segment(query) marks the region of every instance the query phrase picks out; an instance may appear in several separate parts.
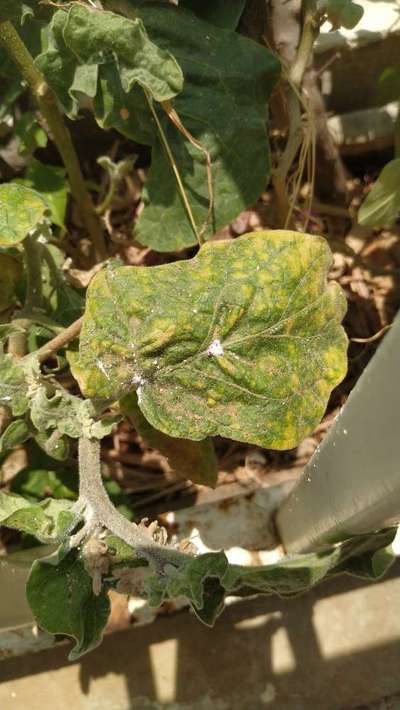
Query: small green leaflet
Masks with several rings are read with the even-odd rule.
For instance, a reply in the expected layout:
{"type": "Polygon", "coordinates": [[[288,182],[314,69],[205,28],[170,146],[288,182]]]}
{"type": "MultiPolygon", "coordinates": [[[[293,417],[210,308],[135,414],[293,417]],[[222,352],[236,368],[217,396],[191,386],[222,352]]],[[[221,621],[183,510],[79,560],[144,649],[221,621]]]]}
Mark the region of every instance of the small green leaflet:
{"type": "Polygon", "coordinates": [[[79,358],[72,362],[72,370],[85,396],[115,401],[136,388],[140,409],[152,426],[170,436],[196,440],[219,435],[276,449],[293,448],[322,418],[331,389],[340,382],[346,371],[346,337],[340,324],[346,308],[344,294],[336,283],[327,283],[327,272],[331,262],[331,253],[324,239],[305,234],[279,230],[245,235],[239,239],[205,244],[194,259],[151,268],[119,267],[105,269],[96,275],[89,287],[80,344],[79,358]]]}
{"type": "Polygon", "coordinates": [[[390,227],[400,215],[400,158],[396,158],[385,165],[371,191],[367,196],[360,208],[358,214],[358,220],[360,224],[372,227],[380,227],[385,226],[390,227]]]}
{"type": "Polygon", "coordinates": [[[26,380],[25,371],[21,365],[9,355],[0,354],[0,405],[9,407],[15,416],[19,416],[25,413],[29,407],[28,390],[28,386],[26,380]]]}
{"type": "Polygon", "coordinates": [[[0,437],[0,453],[23,443],[30,438],[32,433],[30,428],[24,419],[16,419],[10,423],[0,437]]]}
{"type": "Polygon", "coordinates": [[[58,542],[66,533],[75,519],[70,510],[72,503],[64,500],[47,499],[40,502],[30,501],[19,495],[0,492],[0,524],[32,535],[44,544],[58,542]]]}
{"type": "Polygon", "coordinates": [[[38,625],[50,633],[67,635],[75,639],[75,645],[69,655],[69,660],[74,660],[83,654],[93,649],[101,643],[103,631],[107,622],[110,611],[110,604],[107,594],[102,590],[99,595],[94,595],[92,587],[92,579],[86,571],[83,562],[76,551],[68,552],[62,546],[58,551],[48,557],[34,562],[27,584],[27,599],[38,625]]]}
{"type": "Polygon", "coordinates": [[[23,240],[31,230],[35,229],[43,219],[48,209],[48,205],[42,196],[34,190],[24,186],[12,183],[9,183],[0,185],[0,246],[4,246],[9,247],[23,240]]]}

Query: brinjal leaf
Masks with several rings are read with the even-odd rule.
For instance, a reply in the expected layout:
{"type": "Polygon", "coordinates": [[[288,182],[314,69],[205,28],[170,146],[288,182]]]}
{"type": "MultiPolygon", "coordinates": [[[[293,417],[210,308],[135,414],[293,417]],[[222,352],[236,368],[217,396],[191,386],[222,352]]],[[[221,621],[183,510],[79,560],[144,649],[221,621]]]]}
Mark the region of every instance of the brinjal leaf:
{"type": "Polygon", "coordinates": [[[346,337],[340,323],[345,311],[344,294],[336,283],[327,283],[327,272],[331,262],[331,253],[324,239],[305,234],[280,230],[246,235],[236,240],[207,243],[193,259],[151,268],[117,266],[99,272],[89,286],[80,344],[80,355],[72,364],[72,371],[86,397],[116,400],[136,389],[140,409],[152,426],[172,437],[197,440],[219,435],[276,449],[292,448],[313,429],[322,416],[332,388],[340,382],[346,371],[346,337]]]}

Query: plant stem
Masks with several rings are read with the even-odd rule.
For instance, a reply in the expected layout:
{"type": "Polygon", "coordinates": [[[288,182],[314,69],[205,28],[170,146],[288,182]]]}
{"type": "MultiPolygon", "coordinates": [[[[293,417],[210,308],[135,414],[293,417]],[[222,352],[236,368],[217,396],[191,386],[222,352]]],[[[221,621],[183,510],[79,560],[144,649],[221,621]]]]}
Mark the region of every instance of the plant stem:
{"type": "Polygon", "coordinates": [[[101,225],[93,205],[91,197],[87,189],[71,137],[59,109],[56,96],[36,66],[32,57],[10,21],[0,23],[0,40],[8,53],[15,63],[29,86],[36,100],[47,125],[52,138],[61,156],[68,174],[72,194],[78,206],[83,222],[92,241],[97,259],[101,261],[107,258],[107,252],[101,225]]]}
{"type": "Polygon", "coordinates": [[[48,342],[43,346],[37,350],[35,354],[40,363],[45,361],[45,360],[78,336],[81,330],[83,320],[82,316],[48,342]]]}
{"type": "Polygon", "coordinates": [[[79,438],[79,498],[76,506],[77,510],[84,511],[84,526],[77,534],[76,539],[72,538],[72,545],[78,544],[97,527],[104,527],[123,540],[134,549],[137,556],[143,557],[155,565],[159,571],[163,571],[165,564],[181,565],[187,559],[187,555],[167,546],[163,546],[154,541],[152,537],[134,523],[130,522],[115,509],[108,496],[103,484],[100,461],[100,442],[94,439],[83,437],[79,438]]]}
{"type": "Polygon", "coordinates": [[[319,33],[319,24],[316,15],[317,9],[315,0],[303,0],[302,7],[303,14],[302,27],[302,32],[296,58],[290,70],[290,80],[295,87],[299,89],[302,83],[303,77],[312,57],[314,43],[319,33]]]}
{"type": "Polygon", "coordinates": [[[146,97],[160,136],[161,142],[167,155],[169,161],[175,177],[181,197],[183,203],[191,226],[195,236],[200,246],[205,242],[197,227],[192,211],[180,174],[160,120],[154,107],[153,101],[150,95],[146,91],[145,93],[146,97]]]}
{"type": "Polygon", "coordinates": [[[286,89],[288,115],[289,119],[289,131],[286,145],[278,165],[272,177],[272,183],[276,194],[278,217],[280,225],[285,228],[290,225],[292,211],[287,186],[287,179],[291,168],[303,140],[303,130],[301,116],[301,90],[304,74],[311,61],[314,42],[319,32],[319,24],[317,16],[316,0],[302,0],[302,27],[299,44],[295,58],[288,72],[288,81],[286,89]]]}
{"type": "Polygon", "coordinates": [[[38,243],[34,236],[28,235],[23,242],[25,257],[27,280],[27,289],[25,302],[23,311],[13,319],[13,323],[21,328],[21,332],[14,333],[9,337],[8,350],[9,354],[16,358],[21,358],[25,356],[27,351],[27,332],[31,324],[31,319],[27,317],[27,313],[40,314],[43,305],[42,286],[41,255],[41,249],[42,245],[38,243]]]}
{"type": "Polygon", "coordinates": [[[27,280],[27,290],[24,310],[33,312],[42,308],[43,302],[42,289],[41,246],[33,236],[27,236],[23,242],[25,257],[27,280]]]}
{"type": "Polygon", "coordinates": [[[21,328],[20,332],[13,333],[9,338],[8,345],[8,353],[15,358],[21,358],[25,356],[27,352],[27,332],[29,328],[31,321],[25,318],[14,318],[12,323],[21,328]]]}

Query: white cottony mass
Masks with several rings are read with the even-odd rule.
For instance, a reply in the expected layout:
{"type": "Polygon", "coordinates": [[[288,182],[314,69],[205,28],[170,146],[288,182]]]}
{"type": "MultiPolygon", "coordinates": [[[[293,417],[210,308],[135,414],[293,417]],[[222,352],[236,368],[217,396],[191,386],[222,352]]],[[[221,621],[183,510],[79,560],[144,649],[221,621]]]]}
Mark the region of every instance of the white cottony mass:
{"type": "Polygon", "coordinates": [[[214,339],[211,343],[207,350],[207,354],[211,356],[221,356],[224,354],[224,350],[222,345],[219,339],[214,339]]]}

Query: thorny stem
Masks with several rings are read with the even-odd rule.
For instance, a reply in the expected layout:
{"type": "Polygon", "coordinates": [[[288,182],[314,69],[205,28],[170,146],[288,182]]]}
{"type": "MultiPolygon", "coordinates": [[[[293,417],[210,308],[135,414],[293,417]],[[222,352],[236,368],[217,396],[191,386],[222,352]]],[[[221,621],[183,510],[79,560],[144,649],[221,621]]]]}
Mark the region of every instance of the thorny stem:
{"type": "Polygon", "coordinates": [[[81,515],[83,511],[84,526],[70,541],[71,547],[76,545],[98,528],[105,528],[122,539],[133,548],[137,556],[145,558],[160,571],[164,570],[165,565],[179,566],[188,559],[187,555],[167,546],[160,545],[134,523],[130,522],[115,509],[106,492],[102,481],[100,461],[100,442],[94,439],[82,437],[79,440],[79,498],[77,503],[74,507],[76,512],[81,515]]]}
{"type": "Polygon", "coordinates": [[[78,206],[82,219],[93,244],[97,259],[101,261],[107,258],[106,246],[100,222],[95,212],[91,197],[87,189],[71,137],[60,112],[55,94],[47,84],[42,74],[37,68],[32,57],[10,21],[0,22],[0,40],[6,50],[17,66],[32,92],[65,165],[69,178],[72,194],[78,206]]]}
{"type": "Polygon", "coordinates": [[[151,97],[145,90],[145,93],[148,103],[159,133],[162,144],[166,153],[175,177],[181,197],[183,203],[191,226],[195,236],[200,246],[205,242],[198,230],[193,214],[179,171],[163,128],[156,111],[151,97]]]}
{"type": "Polygon", "coordinates": [[[82,327],[83,317],[81,317],[48,342],[43,346],[37,350],[35,354],[39,362],[44,362],[49,357],[55,353],[79,335],[82,327]]]}

